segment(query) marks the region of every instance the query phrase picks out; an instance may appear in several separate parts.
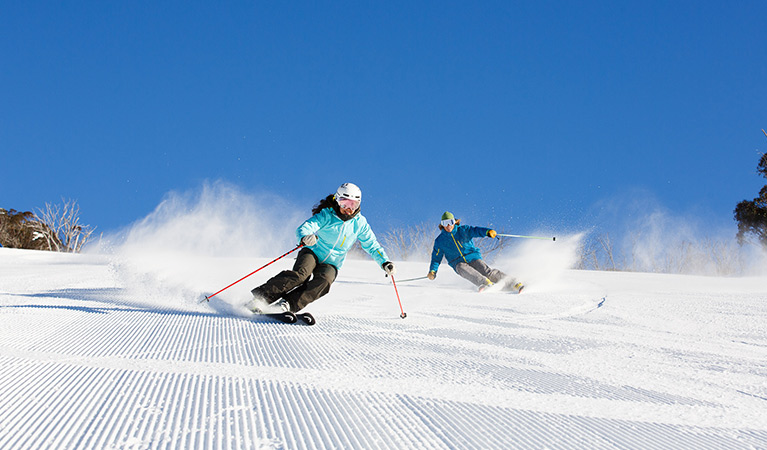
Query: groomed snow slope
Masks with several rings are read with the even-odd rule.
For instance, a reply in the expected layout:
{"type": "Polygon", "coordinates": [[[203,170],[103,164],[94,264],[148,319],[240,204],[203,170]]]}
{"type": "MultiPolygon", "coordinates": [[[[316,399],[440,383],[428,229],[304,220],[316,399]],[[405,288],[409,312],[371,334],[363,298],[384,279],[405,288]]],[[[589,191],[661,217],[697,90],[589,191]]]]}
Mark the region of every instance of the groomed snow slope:
{"type": "MultiPolygon", "coordinates": [[[[202,305],[195,302],[201,293],[210,293],[269,261],[265,259],[186,259],[181,267],[158,260],[125,262],[103,256],[57,254],[0,248],[0,449],[284,448],[436,448],[607,449],[767,448],[767,281],[763,278],[713,278],[649,274],[561,271],[553,278],[530,285],[522,295],[500,293],[478,294],[444,265],[437,279],[398,283],[407,318],[402,320],[392,284],[371,260],[348,260],[330,294],[308,307],[318,320],[317,326],[288,325],[250,318],[238,304],[248,299],[248,290],[293,263],[288,257],[202,305]]],[[[400,279],[424,275],[426,263],[397,263],[400,279]]]]}

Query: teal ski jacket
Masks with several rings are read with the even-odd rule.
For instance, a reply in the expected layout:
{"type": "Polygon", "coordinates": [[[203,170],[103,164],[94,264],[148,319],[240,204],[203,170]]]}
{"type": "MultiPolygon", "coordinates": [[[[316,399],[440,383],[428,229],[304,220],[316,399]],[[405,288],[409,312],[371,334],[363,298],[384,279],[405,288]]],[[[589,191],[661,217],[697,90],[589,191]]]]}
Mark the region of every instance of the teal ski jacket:
{"type": "Polygon", "coordinates": [[[338,269],[342,267],[347,253],[356,240],[360,241],[361,246],[380,266],[389,260],[383,248],[378,242],[365,217],[360,212],[352,218],[344,221],[334,212],[333,208],[327,207],[308,219],[296,229],[296,233],[299,243],[304,236],[315,234],[318,238],[317,244],[307,248],[316,255],[320,263],[331,264],[338,269]]]}
{"type": "Polygon", "coordinates": [[[450,266],[454,269],[458,263],[463,262],[467,263],[482,258],[479,248],[476,247],[472,241],[473,238],[486,236],[490,228],[468,226],[456,225],[451,233],[443,229],[435,240],[431,260],[430,271],[436,272],[444,257],[450,266]]]}

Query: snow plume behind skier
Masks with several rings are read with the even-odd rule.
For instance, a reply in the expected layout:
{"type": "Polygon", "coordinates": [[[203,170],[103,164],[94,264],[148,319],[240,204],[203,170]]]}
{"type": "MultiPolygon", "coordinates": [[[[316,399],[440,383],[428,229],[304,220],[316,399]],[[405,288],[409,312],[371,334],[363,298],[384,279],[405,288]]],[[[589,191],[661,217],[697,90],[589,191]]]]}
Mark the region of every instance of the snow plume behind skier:
{"type": "Polygon", "coordinates": [[[304,246],[299,252],[292,270],[283,271],[251,291],[255,298],[246,306],[253,311],[301,311],[310,303],[327,294],[345,260],[346,254],[358,239],[362,248],[376,261],[387,274],[395,274],[395,268],[376,238],[366,219],[361,213],[361,189],[352,183],[344,183],[332,194],[321,200],[312,210],[313,215],[299,226],[296,231],[298,242],[304,246]]]}
{"type": "MultiPolygon", "coordinates": [[[[252,267],[254,255],[263,259],[283,250],[295,241],[293,229],[285,229],[284,223],[299,223],[307,217],[291,199],[268,191],[249,192],[227,181],[207,181],[189,190],[168,192],[151,213],[126,227],[106,234],[85,251],[108,255],[116,282],[122,286],[136,305],[160,308],[180,308],[197,311],[200,307],[198,301],[202,292],[209,293],[211,286],[222,286],[231,281],[233,274],[247,273],[252,267]]],[[[224,314],[241,314],[241,300],[237,301],[232,296],[230,305],[224,298],[210,307],[224,314]]]]}

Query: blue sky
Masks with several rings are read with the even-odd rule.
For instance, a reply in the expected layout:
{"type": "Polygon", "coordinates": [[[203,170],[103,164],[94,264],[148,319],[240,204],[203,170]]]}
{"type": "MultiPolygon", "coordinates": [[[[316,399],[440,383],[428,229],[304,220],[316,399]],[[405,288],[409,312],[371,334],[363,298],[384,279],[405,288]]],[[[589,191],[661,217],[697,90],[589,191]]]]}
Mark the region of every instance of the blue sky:
{"type": "Polygon", "coordinates": [[[760,1],[643,1],[531,2],[513,1],[259,2],[247,1],[205,2],[172,2],[6,2],[0,9],[0,147],[3,171],[0,207],[29,211],[64,197],[78,200],[84,222],[106,231],[123,227],[149,214],[168,192],[197,190],[207,181],[224,181],[251,193],[276,193],[294,206],[307,209],[342,182],[350,180],[363,188],[363,211],[376,230],[438,219],[444,209],[475,223],[522,235],[541,229],[562,232],[598,225],[600,208],[645,196],[667,211],[733,227],[732,210],[739,200],[754,198],[765,181],[755,173],[760,151],[767,149],[767,47],[767,3],[760,1]]]}

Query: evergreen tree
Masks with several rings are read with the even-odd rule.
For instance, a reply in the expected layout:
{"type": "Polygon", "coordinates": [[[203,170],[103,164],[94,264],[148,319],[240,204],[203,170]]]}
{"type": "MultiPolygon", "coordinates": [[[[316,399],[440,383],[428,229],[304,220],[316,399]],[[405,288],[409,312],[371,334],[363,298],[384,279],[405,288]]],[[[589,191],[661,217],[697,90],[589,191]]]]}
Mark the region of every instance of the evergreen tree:
{"type": "Polygon", "coordinates": [[[43,233],[50,230],[45,225],[40,223],[32,212],[19,212],[13,209],[7,210],[0,207],[0,243],[4,247],[13,248],[43,250],[48,250],[45,239],[43,239],[43,233]]]}
{"type": "MultiPolygon", "coordinates": [[[[760,191],[758,197],[751,201],[745,200],[738,203],[734,211],[734,217],[738,224],[738,230],[737,237],[740,244],[744,243],[746,233],[754,235],[762,246],[767,249],[767,184],[760,191]]],[[[767,153],[761,156],[757,171],[767,179],[767,153]]]]}
{"type": "Polygon", "coordinates": [[[19,212],[13,209],[7,210],[0,207],[0,246],[10,248],[56,251],[61,252],[80,252],[82,248],[88,241],[94,231],[93,227],[80,224],[79,207],[75,201],[62,199],[63,203],[59,205],[45,204],[45,209],[40,210],[38,215],[31,212],[19,212]]]}

